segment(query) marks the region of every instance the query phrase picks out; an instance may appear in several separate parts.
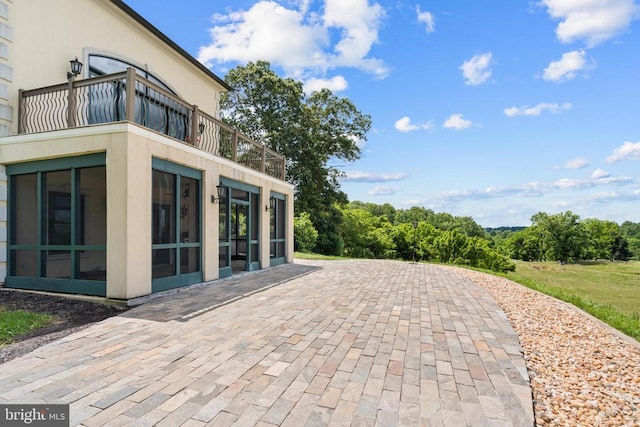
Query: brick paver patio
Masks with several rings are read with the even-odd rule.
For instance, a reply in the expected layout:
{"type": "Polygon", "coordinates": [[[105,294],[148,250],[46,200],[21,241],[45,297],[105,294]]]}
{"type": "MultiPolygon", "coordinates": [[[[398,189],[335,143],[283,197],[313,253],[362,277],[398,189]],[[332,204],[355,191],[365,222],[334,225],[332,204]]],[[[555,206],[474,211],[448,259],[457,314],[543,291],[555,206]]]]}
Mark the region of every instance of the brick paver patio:
{"type": "Polygon", "coordinates": [[[113,317],[0,366],[0,403],[71,403],[71,425],[256,426],[534,426],[530,385],[518,339],[501,310],[483,289],[451,270],[432,265],[390,261],[357,260],[349,261],[304,261],[154,299],[120,316],[113,317]],[[233,301],[223,304],[218,295],[227,291],[233,301]],[[230,290],[235,286],[242,287],[234,296],[230,290]]]}

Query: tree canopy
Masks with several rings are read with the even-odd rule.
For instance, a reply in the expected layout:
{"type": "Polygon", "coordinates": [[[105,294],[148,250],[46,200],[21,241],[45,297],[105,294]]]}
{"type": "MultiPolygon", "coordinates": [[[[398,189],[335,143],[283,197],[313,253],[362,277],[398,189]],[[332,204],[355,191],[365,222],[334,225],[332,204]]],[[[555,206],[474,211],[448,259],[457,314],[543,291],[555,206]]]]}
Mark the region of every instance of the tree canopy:
{"type": "Polygon", "coordinates": [[[640,256],[640,251],[635,250],[636,235],[640,235],[640,224],[625,222],[622,226],[612,221],[589,218],[584,220],[570,211],[554,214],[539,212],[532,217],[532,226],[504,235],[494,235],[494,244],[511,258],[527,261],[535,261],[552,260],[560,262],[605,259],[613,261],[627,260],[635,256],[640,256]]]}
{"type": "Polygon", "coordinates": [[[330,162],[350,162],[358,159],[360,155],[359,141],[364,141],[371,126],[371,116],[361,113],[349,99],[336,96],[328,88],[305,95],[302,83],[290,78],[280,78],[265,60],[233,68],[224,79],[234,90],[223,95],[220,102],[222,120],[238,129],[243,133],[286,157],[286,167],[287,181],[295,185],[295,213],[308,212],[311,220],[319,235],[317,246],[320,251],[326,253],[338,253],[341,248],[337,228],[342,222],[339,209],[335,206],[347,203],[347,196],[340,188],[339,179],[343,173],[330,162]]]}

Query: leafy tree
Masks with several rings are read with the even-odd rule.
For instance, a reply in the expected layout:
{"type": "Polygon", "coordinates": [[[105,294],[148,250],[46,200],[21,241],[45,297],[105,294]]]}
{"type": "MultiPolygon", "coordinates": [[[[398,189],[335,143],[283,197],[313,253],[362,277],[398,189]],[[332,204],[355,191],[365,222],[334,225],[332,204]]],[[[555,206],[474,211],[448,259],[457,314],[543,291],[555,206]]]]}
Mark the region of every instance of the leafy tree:
{"type": "Polygon", "coordinates": [[[310,219],[309,214],[303,211],[298,217],[294,217],[294,244],[295,250],[306,252],[308,252],[314,249],[318,237],[318,233],[310,219]]]}
{"type": "Polygon", "coordinates": [[[371,126],[371,116],[361,113],[349,99],[338,97],[326,89],[306,95],[301,82],[278,76],[265,60],[234,68],[226,75],[225,82],[235,89],[223,95],[220,102],[222,119],[251,138],[262,143],[286,157],[286,167],[287,181],[295,185],[295,213],[307,212],[319,234],[316,249],[322,252],[335,254],[340,251],[339,231],[341,216],[337,205],[348,203],[346,195],[340,188],[340,171],[329,164],[330,160],[351,162],[359,158],[361,152],[356,142],[364,140],[371,126]]]}
{"type": "Polygon", "coordinates": [[[620,229],[621,233],[628,242],[628,248],[631,253],[631,257],[636,259],[640,259],[640,223],[634,223],[630,221],[626,221],[621,224],[620,229]]]}
{"type": "Polygon", "coordinates": [[[629,250],[629,243],[625,238],[621,236],[617,236],[614,240],[612,247],[612,260],[626,261],[630,259],[634,254],[629,250]]]}
{"type": "Polygon", "coordinates": [[[469,237],[476,237],[485,238],[486,234],[483,228],[472,219],[474,218],[467,216],[463,217],[455,217],[452,229],[459,231],[469,237]]]}
{"type": "Polygon", "coordinates": [[[612,221],[608,221],[590,218],[582,221],[589,235],[590,246],[589,244],[588,258],[599,259],[620,260],[629,258],[628,244],[621,233],[620,226],[616,223],[612,221]]]}
{"type": "Polygon", "coordinates": [[[343,216],[342,211],[338,205],[334,204],[316,212],[311,218],[315,227],[318,231],[318,237],[314,251],[320,253],[330,255],[342,255],[344,247],[344,243],[341,235],[341,231],[343,220],[343,216]]]}
{"type": "Polygon", "coordinates": [[[407,210],[400,210],[396,212],[395,221],[396,224],[405,223],[411,224],[414,222],[419,222],[424,221],[432,223],[428,219],[434,215],[433,211],[427,209],[423,207],[414,206],[407,210]]]}
{"type": "Polygon", "coordinates": [[[434,244],[436,251],[436,255],[437,261],[447,263],[464,264],[465,253],[467,244],[467,237],[458,231],[453,230],[444,232],[434,240],[434,244]]]}
{"type": "Polygon", "coordinates": [[[376,217],[366,210],[360,209],[347,209],[343,211],[344,218],[342,235],[344,242],[344,247],[345,255],[353,257],[366,258],[392,258],[395,253],[395,246],[391,236],[391,224],[382,217],[376,217]]]}
{"type": "Polygon", "coordinates": [[[381,205],[369,202],[353,201],[349,203],[348,208],[353,209],[362,209],[367,211],[373,215],[379,217],[384,217],[386,221],[387,221],[393,224],[395,222],[396,210],[397,209],[388,203],[381,205]]]}
{"type": "Polygon", "coordinates": [[[538,261],[543,260],[542,241],[541,234],[536,226],[532,226],[511,234],[505,239],[502,247],[505,253],[512,259],[516,259],[526,261],[538,261]]]}
{"type": "Polygon", "coordinates": [[[548,259],[563,262],[582,259],[588,244],[588,237],[585,228],[580,222],[580,217],[570,211],[552,215],[546,213],[540,212],[532,216],[531,220],[533,225],[536,226],[540,233],[543,246],[543,254],[548,259]]]}

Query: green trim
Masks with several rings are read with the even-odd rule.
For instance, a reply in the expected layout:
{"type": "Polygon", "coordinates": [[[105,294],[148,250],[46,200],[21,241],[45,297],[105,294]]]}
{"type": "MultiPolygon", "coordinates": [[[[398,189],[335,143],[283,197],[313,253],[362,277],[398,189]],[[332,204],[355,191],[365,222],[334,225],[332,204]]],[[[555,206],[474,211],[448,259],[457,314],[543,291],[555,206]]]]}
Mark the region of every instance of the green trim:
{"type": "Polygon", "coordinates": [[[249,263],[248,267],[248,271],[256,271],[261,270],[260,262],[258,261],[253,261],[249,263]]]}
{"type": "Polygon", "coordinates": [[[256,186],[249,184],[244,183],[237,181],[221,176],[220,177],[220,183],[224,186],[233,188],[239,190],[257,194],[260,194],[260,188],[256,186]]]}
{"type": "Polygon", "coordinates": [[[154,293],[177,288],[189,285],[203,282],[203,276],[202,271],[198,271],[200,272],[196,272],[154,279],[152,282],[152,293],[154,293]]]}
{"type": "Polygon", "coordinates": [[[283,264],[287,263],[286,262],[286,258],[284,257],[281,257],[277,258],[271,258],[270,261],[270,266],[275,266],[283,264]]]}
{"type": "MultiPolygon", "coordinates": [[[[286,259],[284,254],[280,254],[278,250],[278,243],[284,243],[284,250],[286,254],[287,242],[287,238],[269,238],[270,246],[269,250],[270,252],[270,265],[273,266],[285,263],[286,259]],[[272,250],[272,246],[275,242],[275,254],[272,250]]],[[[286,204],[284,209],[280,209],[277,203],[270,219],[270,228],[273,224],[275,236],[280,235],[280,223],[279,218],[284,217],[285,230],[286,228],[287,219],[286,212],[286,204]]],[[[275,192],[271,192],[271,197],[284,201],[286,203],[286,196],[280,193],[275,192]]]]}
{"type": "Polygon", "coordinates": [[[4,285],[5,287],[10,288],[24,289],[55,292],[86,295],[101,296],[106,296],[106,282],[102,281],[92,281],[73,279],[37,278],[28,277],[8,276],[4,285]]]}
{"type": "Polygon", "coordinates": [[[54,159],[26,162],[22,163],[10,164],[6,165],[6,175],[12,175],[45,172],[60,170],[65,170],[75,168],[82,168],[100,166],[106,165],[106,152],[102,152],[95,154],[63,157],[54,159]]]}
{"type": "Polygon", "coordinates": [[[102,296],[106,296],[106,280],[98,281],[79,279],[80,273],[78,254],[84,251],[98,251],[106,253],[106,245],[84,245],[76,244],[80,227],[81,192],[79,174],[82,169],[96,167],[105,167],[106,152],[87,155],[74,156],[8,165],[7,170],[9,184],[8,205],[9,220],[8,225],[9,242],[12,242],[16,225],[19,220],[15,207],[15,177],[19,175],[35,174],[36,210],[36,244],[8,244],[8,274],[5,286],[15,288],[102,296]],[[71,245],[52,245],[44,244],[45,239],[47,207],[45,201],[47,197],[46,172],[68,171],[70,180],[70,214],[71,220],[70,239],[71,245]],[[47,251],[64,251],[69,261],[69,278],[46,278],[47,251]],[[36,277],[12,276],[14,255],[19,251],[35,251],[36,277]]]}
{"type": "MultiPolygon", "coordinates": [[[[174,175],[175,177],[175,186],[174,197],[175,205],[174,218],[176,230],[181,230],[181,220],[180,211],[181,207],[179,190],[181,187],[181,182],[183,178],[189,178],[197,181],[198,190],[197,192],[196,209],[198,213],[198,242],[181,242],[178,233],[176,236],[176,242],[151,245],[151,250],[174,249],[175,264],[179,270],[181,263],[181,249],[186,248],[198,248],[200,271],[152,279],[152,293],[159,292],[201,282],[203,281],[203,274],[202,270],[203,262],[203,246],[202,242],[203,230],[203,221],[204,217],[203,213],[202,194],[202,172],[197,170],[162,159],[153,157],[152,160],[152,168],[158,171],[174,175]]],[[[153,268],[152,264],[149,268],[153,268]]]]}
{"type": "Polygon", "coordinates": [[[222,278],[228,277],[232,275],[232,267],[230,266],[225,267],[219,268],[219,276],[220,280],[222,278]]]}
{"type": "Polygon", "coordinates": [[[161,171],[173,174],[179,176],[183,176],[201,181],[202,181],[203,172],[186,166],[177,164],[167,160],[154,157],[152,159],[152,168],[161,171]]]}

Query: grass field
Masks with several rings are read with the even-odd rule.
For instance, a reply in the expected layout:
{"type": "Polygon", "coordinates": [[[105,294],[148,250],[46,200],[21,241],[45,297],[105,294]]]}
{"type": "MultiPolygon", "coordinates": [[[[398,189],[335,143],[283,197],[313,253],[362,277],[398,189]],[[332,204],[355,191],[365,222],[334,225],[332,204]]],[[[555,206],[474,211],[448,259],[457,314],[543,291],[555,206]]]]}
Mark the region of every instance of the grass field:
{"type": "Polygon", "coordinates": [[[294,258],[306,259],[313,260],[341,260],[348,259],[348,258],[337,256],[331,256],[314,253],[308,252],[295,252],[294,254],[294,258]]]}
{"type": "Polygon", "coordinates": [[[625,263],[599,262],[561,265],[557,263],[524,262],[516,261],[516,274],[552,289],[562,290],[603,305],[609,305],[621,312],[631,315],[635,313],[640,313],[640,262],[636,261],[625,263]]]}
{"type": "Polygon", "coordinates": [[[54,320],[52,316],[20,310],[12,311],[0,311],[0,345],[8,344],[16,337],[32,331],[39,328],[47,325],[54,320]]]}
{"type": "Polygon", "coordinates": [[[611,326],[640,341],[640,261],[634,261],[625,263],[597,262],[561,265],[549,262],[526,262],[516,261],[516,273],[506,273],[505,277],[577,306],[598,318],[611,326]]]}

